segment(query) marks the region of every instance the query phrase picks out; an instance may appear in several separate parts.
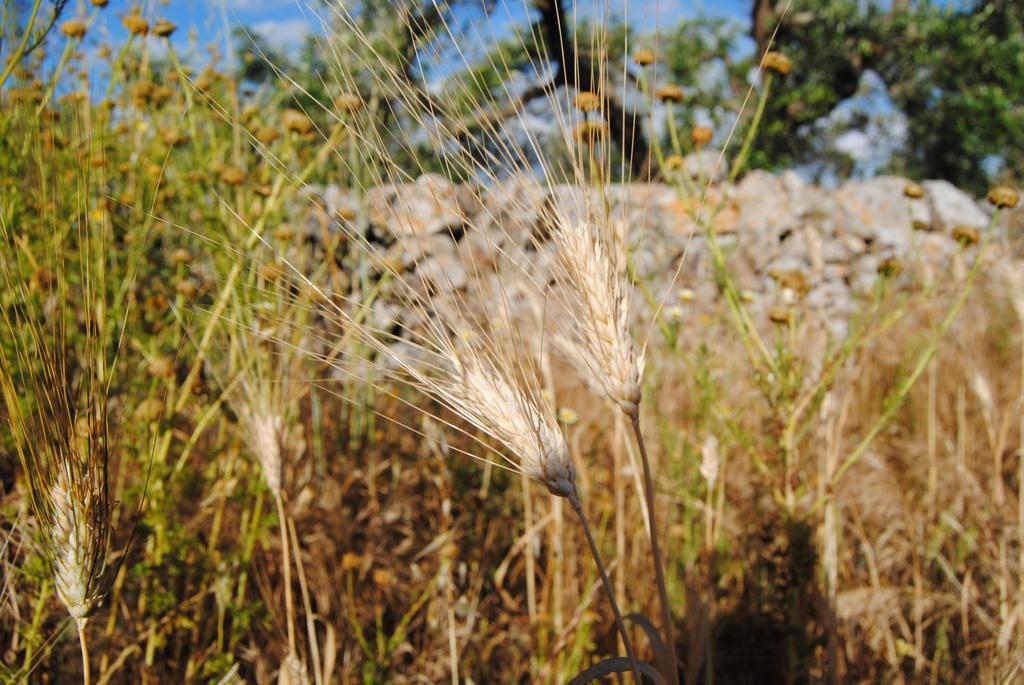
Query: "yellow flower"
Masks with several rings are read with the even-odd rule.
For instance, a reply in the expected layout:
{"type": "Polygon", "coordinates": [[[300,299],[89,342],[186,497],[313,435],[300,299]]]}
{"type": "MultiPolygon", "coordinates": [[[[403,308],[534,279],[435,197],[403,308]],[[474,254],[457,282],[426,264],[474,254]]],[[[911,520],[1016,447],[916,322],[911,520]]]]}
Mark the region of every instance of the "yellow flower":
{"type": "Polygon", "coordinates": [[[136,13],[131,13],[122,18],[122,23],[131,35],[140,35],[144,36],[148,34],[149,30],[149,23],[140,15],[136,13]]]}
{"type": "Polygon", "coordinates": [[[177,25],[166,19],[159,19],[152,28],[152,33],[157,36],[162,37],[168,37],[176,31],[177,25]]]}
{"type": "Polygon", "coordinates": [[[592,120],[583,122],[573,130],[573,134],[576,141],[580,143],[584,143],[593,145],[601,142],[609,134],[609,129],[606,123],[602,121],[594,121],[592,120]]]}
{"type": "Polygon", "coordinates": [[[699,126],[691,130],[691,137],[695,145],[700,146],[708,144],[712,139],[714,134],[712,128],[699,126]]]}
{"type": "Polygon", "coordinates": [[[652,64],[655,60],[655,52],[649,49],[641,49],[634,52],[633,59],[634,63],[640,66],[644,66],[652,64]]]}
{"type": "Polygon", "coordinates": [[[314,127],[313,121],[301,111],[293,109],[286,109],[283,113],[281,119],[282,124],[285,129],[302,135],[310,133],[314,127]]]}
{"type": "Polygon", "coordinates": [[[979,230],[973,227],[961,225],[954,228],[952,232],[952,238],[965,247],[977,244],[980,240],[981,235],[979,230]]]}
{"type": "Polygon", "coordinates": [[[601,99],[596,93],[589,91],[579,91],[574,98],[574,104],[576,108],[584,112],[589,112],[597,110],[601,107],[601,99]]]}
{"type": "Polygon", "coordinates": [[[356,93],[350,92],[346,92],[339,95],[334,101],[334,105],[339,111],[350,114],[357,112],[362,107],[363,103],[362,98],[356,93]]]}
{"type": "Polygon", "coordinates": [[[85,35],[87,27],[87,23],[85,19],[79,18],[73,18],[64,22],[60,28],[61,33],[72,38],[81,38],[85,35]]]}
{"type": "Polygon", "coordinates": [[[682,103],[684,96],[684,92],[681,86],[670,84],[659,87],[655,92],[656,97],[663,102],[670,103],[682,103]]]}
{"type": "Polygon", "coordinates": [[[768,71],[772,71],[783,76],[787,75],[791,70],[791,60],[783,53],[774,51],[770,51],[765,56],[763,62],[763,68],[768,71]]]}
{"type": "Polygon", "coordinates": [[[991,189],[987,195],[987,199],[990,203],[999,208],[1013,208],[1019,203],[1019,193],[1014,189],[1008,186],[998,186],[991,189]]]}
{"type": "Polygon", "coordinates": [[[915,182],[908,182],[903,191],[905,196],[912,199],[919,199],[925,196],[925,189],[919,184],[915,182]]]}

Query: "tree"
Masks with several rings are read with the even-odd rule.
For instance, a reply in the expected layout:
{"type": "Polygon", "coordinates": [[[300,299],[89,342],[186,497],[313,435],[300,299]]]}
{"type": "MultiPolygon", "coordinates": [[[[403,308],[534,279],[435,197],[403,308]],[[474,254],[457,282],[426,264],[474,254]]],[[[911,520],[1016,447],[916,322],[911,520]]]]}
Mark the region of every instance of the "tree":
{"type": "Polygon", "coordinates": [[[1024,5],[1012,0],[975,0],[963,7],[942,7],[930,1],[887,7],[875,1],[866,4],[833,0],[810,0],[801,7],[810,20],[792,21],[792,17],[772,17],[778,28],[776,48],[791,56],[795,68],[769,104],[765,126],[757,144],[753,163],[776,169],[807,161],[815,152],[813,123],[833,111],[837,105],[855,93],[861,78],[869,69],[880,75],[896,108],[906,116],[909,130],[903,154],[892,161],[891,169],[917,177],[942,178],[979,193],[993,181],[987,172],[998,165],[1002,176],[1024,177],[1024,155],[1018,142],[1024,127],[1024,5]]]}

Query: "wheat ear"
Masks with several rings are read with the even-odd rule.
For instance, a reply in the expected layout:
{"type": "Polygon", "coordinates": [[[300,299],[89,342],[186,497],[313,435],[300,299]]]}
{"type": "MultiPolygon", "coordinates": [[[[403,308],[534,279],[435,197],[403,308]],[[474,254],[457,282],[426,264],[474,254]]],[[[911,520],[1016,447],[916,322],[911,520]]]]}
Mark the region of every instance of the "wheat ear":
{"type": "Polygon", "coordinates": [[[638,350],[629,330],[629,312],[623,268],[625,246],[608,224],[600,221],[572,222],[561,220],[553,236],[558,256],[558,273],[570,290],[564,297],[571,315],[565,331],[556,337],[562,351],[595,393],[607,397],[629,417],[641,457],[644,475],[644,497],[649,514],[648,521],[651,551],[659,594],[663,627],[671,663],[670,683],[678,684],[678,667],[675,653],[673,624],[657,528],[653,478],[645,442],[640,428],[639,407],[642,393],[643,353],[638,350]]]}

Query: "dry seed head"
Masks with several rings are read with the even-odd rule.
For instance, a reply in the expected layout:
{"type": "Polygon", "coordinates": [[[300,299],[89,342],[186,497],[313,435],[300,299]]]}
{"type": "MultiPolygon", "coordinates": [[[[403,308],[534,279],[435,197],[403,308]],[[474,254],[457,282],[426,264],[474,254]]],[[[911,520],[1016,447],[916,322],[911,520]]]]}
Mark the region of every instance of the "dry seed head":
{"type": "Polygon", "coordinates": [[[918,183],[914,182],[910,182],[905,185],[903,192],[906,197],[913,199],[919,199],[924,197],[925,193],[924,187],[918,183]]]}
{"type": "Polygon", "coordinates": [[[691,138],[695,145],[699,146],[703,146],[707,144],[712,140],[714,133],[712,129],[708,127],[699,127],[701,126],[693,128],[691,132],[691,138]]]}
{"type": "Polygon", "coordinates": [[[220,180],[227,185],[237,186],[245,182],[247,177],[245,172],[241,169],[232,165],[225,165],[220,174],[220,180]]]}
{"type": "Polygon", "coordinates": [[[310,133],[314,127],[313,121],[301,111],[293,109],[286,109],[283,113],[281,119],[282,124],[285,129],[302,135],[310,133]]]}
{"type": "Polygon", "coordinates": [[[198,289],[198,286],[195,280],[191,278],[185,278],[176,282],[174,286],[176,292],[181,295],[187,298],[190,298],[195,295],[198,289]]]}
{"type": "Polygon", "coordinates": [[[146,398],[139,403],[133,413],[133,417],[138,420],[148,422],[155,421],[162,416],[164,409],[164,404],[159,398],[146,398]]]}
{"type": "Polygon", "coordinates": [[[142,80],[135,83],[131,89],[131,95],[133,103],[138,107],[143,106],[149,99],[155,87],[151,81],[146,80],[142,80]]]}
{"type": "Polygon", "coordinates": [[[268,145],[280,137],[280,133],[276,128],[269,126],[262,126],[255,132],[255,137],[261,144],[268,145]]]}
{"type": "Polygon", "coordinates": [[[164,85],[156,85],[154,88],[150,96],[150,102],[158,107],[161,105],[173,96],[174,90],[168,86],[164,85]]]}
{"type": "Polygon", "coordinates": [[[60,30],[63,35],[73,38],[81,38],[85,35],[87,27],[87,20],[80,18],[73,18],[66,21],[61,25],[60,30]]]}
{"type": "Polygon", "coordinates": [[[51,487],[49,493],[51,512],[48,540],[52,557],[51,561],[55,578],[55,588],[58,596],[72,617],[79,621],[86,619],[99,605],[103,595],[96,590],[100,584],[96,571],[96,554],[105,555],[107,531],[99,529],[105,526],[106,516],[95,510],[102,505],[88,487],[80,483],[71,488],[67,475],[62,471],[51,487]]]}
{"type": "Polygon", "coordinates": [[[775,51],[770,51],[765,56],[763,62],[763,68],[768,71],[771,71],[783,76],[789,74],[791,70],[791,60],[783,53],[775,51]]]}
{"type": "Polygon", "coordinates": [[[810,282],[806,274],[802,271],[794,269],[792,270],[771,270],[768,275],[778,284],[780,288],[791,290],[795,293],[802,299],[810,290],[810,282]]]}
{"type": "Polygon", "coordinates": [[[680,154],[671,154],[665,158],[663,166],[666,171],[673,172],[682,170],[685,165],[685,160],[680,154]]]}
{"type": "Polygon", "coordinates": [[[244,425],[248,447],[258,459],[266,484],[275,496],[280,493],[282,484],[282,433],[284,426],[282,417],[268,412],[254,412],[247,410],[243,413],[242,420],[244,425]]]}
{"type": "Polygon", "coordinates": [[[349,92],[344,92],[334,99],[334,107],[341,112],[348,114],[352,114],[359,111],[363,104],[363,100],[357,93],[349,92]]]}
{"type": "Polygon", "coordinates": [[[899,260],[893,257],[889,257],[882,261],[877,268],[877,273],[885,278],[894,279],[898,277],[903,272],[903,265],[899,260]]]}
{"type": "Polygon", "coordinates": [[[713,490],[718,477],[720,462],[718,450],[719,444],[717,438],[713,435],[709,435],[705,440],[702,446],[701,453],[702,457],[699,472],[708,484],[708,490],[713,490]]]}
{"type": "Polygon", "coordinates": [[[152,33],[157,36],[162,37],[169,37],[178,29],[176,24],[166,19],[159,19],[152,28],[152,33]]]}
{"type": "Polygon", "coordinates": [[[131,13],[122,18],[122,23],[131,35],[140,35],[144,36],[148,34],[149,30],[149,23],[140,15],[136,13],[131,13]]]}
{"type": "Polygon", "coordinates": [[[567,497],[575,494],[575,470],[566,444],[553,411],[538,395],[513,378],[508,378],[491,363],[470,353],[464,360],[453,360],[458,364],[453,378],[457,382],[446,384],[445,393],[454,410],[482,430],[503,444],[515,457],[518,468],[532,478],[544,484],[552,494],[567,497]]]}
{"type": "MultiPolygon", "coordinates": [[[[429,345],[436,350],[438,359],[426,367],[411,359],[393,354],[394,361],[410,376],[415,387],[432,396],[459,417],[500,444],[506,453],[503,458],[511,468],[545,485],[553,495],[576,497],[575,470],[553,408],[537,384],[530,357],[523,355],[520,346],[501,347],[504,339],[475,336],[472,342],[463,339],[449,340],[438,331],[428,335],[429,345]]],[[[457,321],[450,321],[452,329],[466,329],[457,321]]]]}
{"type": "Polygon", "coordinates": [[[768,315],[771,322],[781,325],[790,325],[793,320],[793,315],[791,310],[786,307],[775,307],[769,311],[768,315]]]}
{"type": "Polygon", "coordinates": [[[162,136],[163,142],[167,145],[171,147],[177,146],[183,144],[187,141],[187,137],[181,132],[175,129],[167,129],[162,136]]]}
{"type": "Polygon", "coordinates": [[[623,248],[615,237],[600,234],[595,225],[589,223],[562,221],[553,236],[558,255],[559,267],[571,290],[573,313],[571,325],[565,335],[556,336],[559,345],[580,374],[595,391],[606,396],[630,416],[636,415],[641,397],[642,356],[638,351],[629,332],[628,319],[629,314],[621,268],[623,248]]]}
{"type": "Polygon", "coordinates": [[[589,91],[579,91],[574,98],[574,106],[582,112],[591,112],[600,109],[601,105],[601,99],[596,93],[589,91]]]}
{"type": "Polygon", "coordinates": [[[307,669],[297,655],[293,653],[289,653],[280,667],[278,674],[278,685],[311,685],[311,683],[307,669]]]}
{"type": "Polygon", "coordinates": [[[91,0],[91,4],[94,6],[99,7],[104,7],[108,5],[109,0],[91,0]]]}
{"type": "Polygon", "coordinates": [[[151,358],[146,364],[146,369],[149,374],[156,377],[160,377],[169,378],[174,376],[175,370],[174,363],[171,358],[164,356],[151,358]]]}
{"type": "Polygon", "coordinates": [[[1003,280],[1016,313],[1021,320],[1024,321],[1024,269],[1020,269],[1020,263],[1005,261],[999,264],[998,271],[1003,280]]]}
{"type": "Polygon", "coordinates": [[[646,66],[654,63],[656,56],[653,50],[647,49],[641,49],[634,52],[633,59],[634,63],[640,66],[646,66]]]}
{"type": "Polygon", "coordinates": [[[663,102],[670,103],[681,103],[684,98],[684,92],[681,86],[670,84],[659,87],[655,92],[656,97],[663,102]]]}
{"type": "Polygon", "coordinates": [[[980,242],[981,234],[977,228],[961,225],[954,228],[952,232],[952,238],[965,247],[975,245],[980,242]]]}
{"type": "Polygon", "coordinates": [[[987,199],[990,203],[999,208],[1015,208],[1019,201],[1019,194],[1017,190],[1008,186],[998,186],[991,189],[987,195],[987,199]]]}
{"type": "Polygon", "coordinates": [[[602,121],[589,120],[583,122],[576,127],[573,132],[574,139],[580,143],[593,145],[599,143],[607,137],[609,132],[608,125],[602,121]]]}

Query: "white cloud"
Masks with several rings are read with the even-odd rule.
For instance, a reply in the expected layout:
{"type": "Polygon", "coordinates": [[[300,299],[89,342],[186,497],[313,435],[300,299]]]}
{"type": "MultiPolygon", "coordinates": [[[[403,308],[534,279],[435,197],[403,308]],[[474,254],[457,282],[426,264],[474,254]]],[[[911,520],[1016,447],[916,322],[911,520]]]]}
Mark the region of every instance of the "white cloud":
{"type": "Polygon", "coordinates": [[[260,12],[272,9],[281,5],[280,1],[274,0],[222,0],[227,9],[234,12],[260,12]]]}
{"type": "Polygon", "coordinates": [[[284,19],[286,20],[268,20],[255,23],[251,28],[252,32],[260,36],[269,46],[275,50],[289,54],[293,54],[301,48],[312,31],[309,18],[300,18],[284,19]]]}

